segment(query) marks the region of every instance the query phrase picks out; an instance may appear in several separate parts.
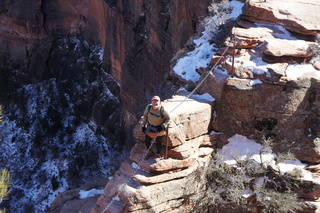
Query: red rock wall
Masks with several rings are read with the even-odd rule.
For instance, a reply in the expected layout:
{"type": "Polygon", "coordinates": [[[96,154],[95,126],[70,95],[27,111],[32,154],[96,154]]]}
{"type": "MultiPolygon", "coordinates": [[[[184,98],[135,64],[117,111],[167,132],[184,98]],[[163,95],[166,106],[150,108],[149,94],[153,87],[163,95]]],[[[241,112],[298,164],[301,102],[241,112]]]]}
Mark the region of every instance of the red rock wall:
{"type": "Polygon", "coordinates": [[[124,106],[123,115],[127,126],[137,123],[136,117],[144,109],[145,105],[154,94],[159,94],[163,99],[169,95],[170,91],[165,81],[169,74],[170,68],[170,61],[172,57],[185,43],[194,32],[200,16],[205,15],[209,1],[200,1],[191,0],[187,1],[183,0],[175,1],[148,1],[136,0],[138,1],[128,3],[123,1],[119,1],[106,10],[106,20],[107,18],[105,49],[105,60],[106,66],[112,74],[121,84],[121,95],[124,106]]]}
{"type": "Polygon", "coordinates": [[[169,75],[171,58],[186,42],[195,31],[200,17],[205,15],[210,1],[184,0],[171,1],[167,0],[156,1],[138,0],[134,1],[90,0],[69,0],[47,1],[34,0],[30,1],[11,1],[7,0],[0,3],[0,22],[1,26],[0,35],[0,63],[9,70],[16,69],[25,70],[21,82],[28,83],[40,81],[46,76],[45,70],[48,63],[52,41],[57,38],[82,36],[88,43],[101,45],[104,49],[104,66],[106,71],[112,74],[121,86],[121,97],[123,104],[123,117],[127,127],[132,127],[136,122],[146,104],[152,95],[159,94],[163,99],[170,95],[170,87],[165,80],[169,75]]]}

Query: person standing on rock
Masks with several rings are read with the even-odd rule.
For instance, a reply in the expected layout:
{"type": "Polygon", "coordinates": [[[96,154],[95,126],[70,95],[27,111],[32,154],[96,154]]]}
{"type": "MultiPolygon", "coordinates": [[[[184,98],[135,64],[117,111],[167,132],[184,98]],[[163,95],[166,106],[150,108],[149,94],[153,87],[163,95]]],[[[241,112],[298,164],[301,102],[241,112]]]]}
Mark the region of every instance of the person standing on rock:
{"type": "MultiPolygon", "coordinates": [[[[161,105],[161,101],[159,96],[153,96],[151,100],[151,104],[148,105],[145,110],[143,116],[143,121],[142,130],[145,134],[145,139],[146,145],[148,150],[151,144],[151,140],[155,137],[156,137],[155,141],[156,145],[156,156],[155,160],[159,160],[161,157],[162,140],[163,140],[166,134],[165,130],[170,120],[170,116],[167,110],[161,105]]],[[[153,155],[153,151],[150,149],[145,157],[145,160],[149,158],[153,155]]]]}

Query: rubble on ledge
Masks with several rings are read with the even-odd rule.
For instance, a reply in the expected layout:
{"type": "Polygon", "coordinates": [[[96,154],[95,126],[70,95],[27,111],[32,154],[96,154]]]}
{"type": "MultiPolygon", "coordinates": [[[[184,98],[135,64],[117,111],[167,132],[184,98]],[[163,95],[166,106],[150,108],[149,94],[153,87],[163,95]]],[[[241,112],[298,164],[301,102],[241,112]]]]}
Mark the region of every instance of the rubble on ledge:
{"type": "MultiPolygon", "coordinates": [[[[168,159],[163,159],[157,162],[153,157],[147,160],[142,160],[146,153],[146,147],[144,143],[144,136],[141,130],[142,120],[137,124],[134,130],[134,136],[137,141],[131,152],[129,159],[122,163],[120,168],[106,186],[96,205],[91,211],[91,213],[103,212],[108,205],[107,212],[145,212],[149,210],[156,212],[184,212],[189,208],[194,208],[194,202],[200,201],[205,192],[205,185],[204,171],[211,158],[211,154],[215,151],[214,147],[217,136],[208,134],[208,128],[211,121],[213,100],[208,100],[194,99],[198,96],[192,96],[188,99],[184,96],[174,96],[173,98],[165,101],[163,105],[171,114],[171,121],[169,130],[168,151],[168,159]],[[186,198],[189,203],[186,203],[186,198]]],[[[163,144],[163,151],[165,150],[165,144],[163,144]]]]}

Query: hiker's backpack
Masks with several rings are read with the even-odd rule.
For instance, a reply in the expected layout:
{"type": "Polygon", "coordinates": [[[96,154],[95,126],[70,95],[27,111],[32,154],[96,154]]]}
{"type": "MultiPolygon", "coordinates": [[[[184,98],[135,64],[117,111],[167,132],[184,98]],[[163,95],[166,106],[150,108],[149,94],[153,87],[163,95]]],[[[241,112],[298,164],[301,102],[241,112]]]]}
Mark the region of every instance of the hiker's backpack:
{"type": "MultiPolygon", "coordinates": [[[[160,115],[163,119],[165,117],[164,112],[164,108],[162,105],[160,108],[160,115]]],[[[148,113],[150,113],[150,110],[152,106],[152,104],[149,104],[148,107],[148,113]]]]}

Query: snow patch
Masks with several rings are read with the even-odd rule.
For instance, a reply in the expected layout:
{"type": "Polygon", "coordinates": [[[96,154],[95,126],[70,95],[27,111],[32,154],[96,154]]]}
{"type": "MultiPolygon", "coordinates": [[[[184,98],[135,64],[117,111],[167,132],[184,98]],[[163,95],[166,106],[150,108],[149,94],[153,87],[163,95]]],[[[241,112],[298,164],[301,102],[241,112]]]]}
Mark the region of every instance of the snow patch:
{"type": "MultiPolygon", "coordinates": [[[[173,72],[182,78],[183,80],[188,81],[195,83],[200,79],[200,75],[196,70],[201,67],[206,67],[215,53],[216,49],[210,41],[211,35],[213,31],[218,31],[218,26],[214,26],[217,28],[212,30],[212,27],[207,26],[214,21],[219,18],[217,16],[213,16],[211,21],[209,21],[205,27],[205,30],[200,38],[193,41],[195,45],[195,49],[192,51],[187,53],[185,57],[179,59],[176,64],[173,68],[173,72]]],[[[238,1],[230,1],[229,7],[232,13],[228,14],[230,19],[236,19],[242,12],[242,8],[244,4],[238,1]]]]}
{"type": "Polygon", "coordinates": [[[140,167],[137,163],[133,162],[132,164],[132,168],[136,169],[140,169],[140,167]]]}
{"type": "Polygon", "coordinates": [[[199,100],[201,100],[209,102],[212,102],[216,99],[214,98],[210,95],[211,94],[205,93],[201,95],[193,95],[189,97],[199,100]]]}
{"type": "Polygon", "coordinates": [[[257,79],[253,80],[250,80],[250,85],[253,86],[258,84],[262,84],[263,82],[261,80],[257,79]]]}
{"type": "Polygon", "coordinates": [[[79,198],[82,199],[84,199],[90,197],[94,197],[94,196],[103,194],[104,190],[103,189],[99,190],[94,188],[88,191],[82,190],[80,190],[79,194],[79,198]]]}
{"type": "MultiPolygon", "coordinates": [[[[237,160],[244,160],[248,158],[256,162],[265,166],[271,166],[276,169],[280,171],[281,175],[292,171],[296,169],[300,170],[302,175],[301,179],[306,180],[312,180],[312,172],[305,170],[306,164],[301,163],[299,160],[287,160],[276,164],[275,159],[276,155],[272,151],[272,150],[261,145],[252,140],[251,140],[244,136],[236,134],[228,140],[229,142],[228,144],[224,145],[222,149],[218,149],[217,152],[220,157],[217,161],[219,163],[223,162],[233,167],[237,167],[237,160]]],[[[265,178],[256,180],[256,184],[262,184],[266,179],[265,178]]]]}
{"type": "Polygon", "coordinates": [[[286,70],[286,73],[288,80],[296,80],[301,79],[304,77],[313,77],[317,79],[320,79],[320,72],[315,69],[311,64],[304,65],[298,64],[292,64],[288,66],[286,70]]]}

